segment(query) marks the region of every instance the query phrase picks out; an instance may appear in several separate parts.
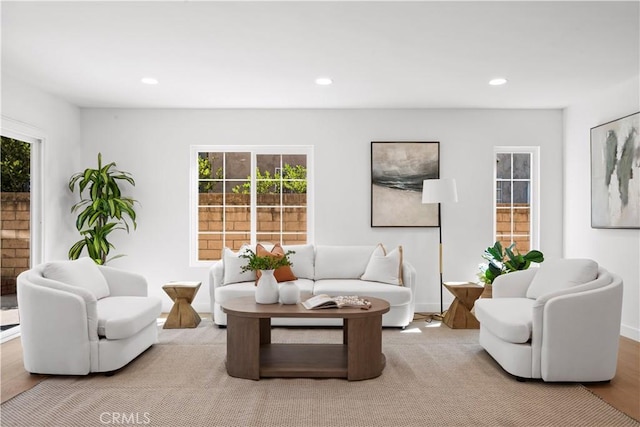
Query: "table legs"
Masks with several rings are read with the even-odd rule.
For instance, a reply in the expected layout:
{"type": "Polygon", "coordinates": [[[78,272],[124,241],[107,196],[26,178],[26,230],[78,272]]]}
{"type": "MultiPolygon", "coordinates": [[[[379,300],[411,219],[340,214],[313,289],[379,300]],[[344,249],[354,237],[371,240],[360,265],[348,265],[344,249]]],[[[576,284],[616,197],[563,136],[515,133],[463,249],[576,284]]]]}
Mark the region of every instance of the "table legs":
{"type": "Polygon", "coordinates": [[[345,377],[349,380],[362,380],[379,377],[385,365],[385,357],[382,351],[382,315],[373,317],[344,319],[343,344],[271,344],[271,318],[240,317],[227,312],[227,356],[226,363],[227,371],[230,376],[256,380],[260,380],[261,368],[265,377],[345,377]]]}
{"type": "Polygon", "coordinates": [[[271,326],[269,318],[261,318],[241,317],[227,314],[227,357],[226,364],[228,374],[235,377],[257,380],[260,378],[260,345],[269,344],[271,340],[271,326]]]}
{"type": "Polygon", "coordinates": [[[344,333],[346,341],[348,354],[347,367],[347,379],[351,381],[368,379],[376,377],[380,375],[385,365],[385,360],[382,350],[382,339],[381,335],[382,323],[382,316],[374,317],[345,319],[344,333]]]}

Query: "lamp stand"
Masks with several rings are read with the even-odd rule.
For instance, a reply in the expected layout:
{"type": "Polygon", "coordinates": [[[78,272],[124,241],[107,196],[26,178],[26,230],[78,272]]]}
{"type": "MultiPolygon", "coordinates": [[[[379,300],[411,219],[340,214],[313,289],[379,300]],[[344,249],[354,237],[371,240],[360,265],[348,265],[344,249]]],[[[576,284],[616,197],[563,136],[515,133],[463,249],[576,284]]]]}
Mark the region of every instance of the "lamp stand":
{"type": "Polygon", "coordinates": [[[442,204],[438,203],[438,210],[439,232],[439,267],[440,289],[440,314],[442,315],[444,311],[443,308],[443,264],[442,247],[443,249],[442,240],[442,226],[441,209],[441,205],[442,204]]]}

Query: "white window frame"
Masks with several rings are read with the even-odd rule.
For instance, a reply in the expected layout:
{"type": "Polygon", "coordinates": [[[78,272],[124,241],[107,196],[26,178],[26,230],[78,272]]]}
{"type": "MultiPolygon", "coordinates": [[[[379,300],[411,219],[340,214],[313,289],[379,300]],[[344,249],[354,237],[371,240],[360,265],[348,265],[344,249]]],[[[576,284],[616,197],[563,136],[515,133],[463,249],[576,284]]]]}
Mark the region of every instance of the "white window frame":
{"type": "MultiPolygon", "coordinates": [[[[198,190],[199,178],[198,153],[205,152],[220,152],[251,153],[251,188],[256,189],[256,179],[255,175],[257,155],[307,155],[307,243],[314,243],[314,210],[313,206],[314,194],[313,175],[313,146],[271,146],[249,145],[191,145],[190,150],[190,171],[189,188],[190,200],[189,204],[190,216],[189,239],[190,267],[202,267],[211,265],[216,260],[198,260],[198,190]]],[[[251,245],[256,244],[257,213],[256,203],[257,199],[255,191],[251,192],[251,245]]]]}
{"type": "Polygon", "coordinates": [[[495,161],[498,154],[505,153],[526,153],[531,155],[531,172],[530,181],[531,185],[530,204],[530,249],[540,249],[540,150],[540,146],[495,146],[493,156],[493,235],[494,241],[497,241],[497,170],[497,162],[495,161]]]}
{"type": "Polygon", "coordinates": [[[16,139],[31,144],[31,152],[30,177],[31,181],[30,190],[30,267],[43,263],[45,259],[44,246],[44,222],[43,199],[45,181],[44,180],[45,175],[43,158],[46,138],[44,131],[28,124],[14,120],[5,116],[1,116],[2,124],[0,128],[0,134],[6,137],[16,139]]]}

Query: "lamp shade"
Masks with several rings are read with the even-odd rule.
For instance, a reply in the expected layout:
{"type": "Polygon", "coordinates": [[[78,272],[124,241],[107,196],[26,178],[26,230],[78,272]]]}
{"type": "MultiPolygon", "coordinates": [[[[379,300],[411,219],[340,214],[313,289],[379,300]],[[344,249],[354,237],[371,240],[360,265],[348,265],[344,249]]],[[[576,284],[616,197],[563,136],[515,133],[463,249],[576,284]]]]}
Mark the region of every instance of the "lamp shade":
{"type": "Polygon", "coordinates": [[[458,202],[456,182],[455,179],[430,179],[430,180],[423,180],[422,203],[437,203],[458,202]]]}

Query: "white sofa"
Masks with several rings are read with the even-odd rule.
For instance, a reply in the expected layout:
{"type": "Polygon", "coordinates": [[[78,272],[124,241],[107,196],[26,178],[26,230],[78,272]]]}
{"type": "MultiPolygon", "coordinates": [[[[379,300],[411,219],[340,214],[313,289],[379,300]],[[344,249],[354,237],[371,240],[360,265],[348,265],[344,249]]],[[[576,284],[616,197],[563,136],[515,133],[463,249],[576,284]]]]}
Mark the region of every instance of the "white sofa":
{"type": "Polygon", "coordinates": [[[493,298],[475,301],[475,314],[480,323],[479,342],[504,369],[521,380],[525,378],[536,378],[548,381],[593,382],[610,380],[615,376],[619,342],[623,286],[621,278],[600,267],[593,260],[577,259],[560,259],[544,261],[539,267],[500,276],[493,282],[493,298]]]}
{"type": "MultiPolygon", "coordinates": [[[[406,261],[402,261],[402,285],[360,279],[366,271],[371,272],[370,263],[376,246],[329,246],[299,245],[283,246],[284,250],[291,250],[295,252],[290,258],[294,275],[298,278],[295,282],[300,289],[303,298],[313,295],[326,294],[331,296],[346,295],[366,296],[384,299],[390,303],[390,311],[383,315],[383,327],[405,327],[413,320],[415,305],[415,292],[416,272],[413,266],[406,261]]],[[[216,325],[223,326],[227,324],[226,315],[221,308],[221,303],[236,297],[255,295],[255,274],[251,272],[240,274],[240,269],[247,261],[225,248],[222,259],[213,264],[210,270],[209,285],[213,320],[216,325]]],[[[341,325],[341,319],[313,319],[277,318],[272,321],[272,325],[318,326],[341,325]]]]}
{"type": "Polygon", "coordinates": [[[110,372],[121,368],[157,341],[157,319],[162,311],[160,298],[147,297],[147,283],[144,277],[137,274],[95,264],[90,258],[81,258],[74,261],[59,261],[42,264],[20,274],[17,279],[17,292],[24,366],[28,372],[42,374],[85,375],[91,372],[110,372]]]}

